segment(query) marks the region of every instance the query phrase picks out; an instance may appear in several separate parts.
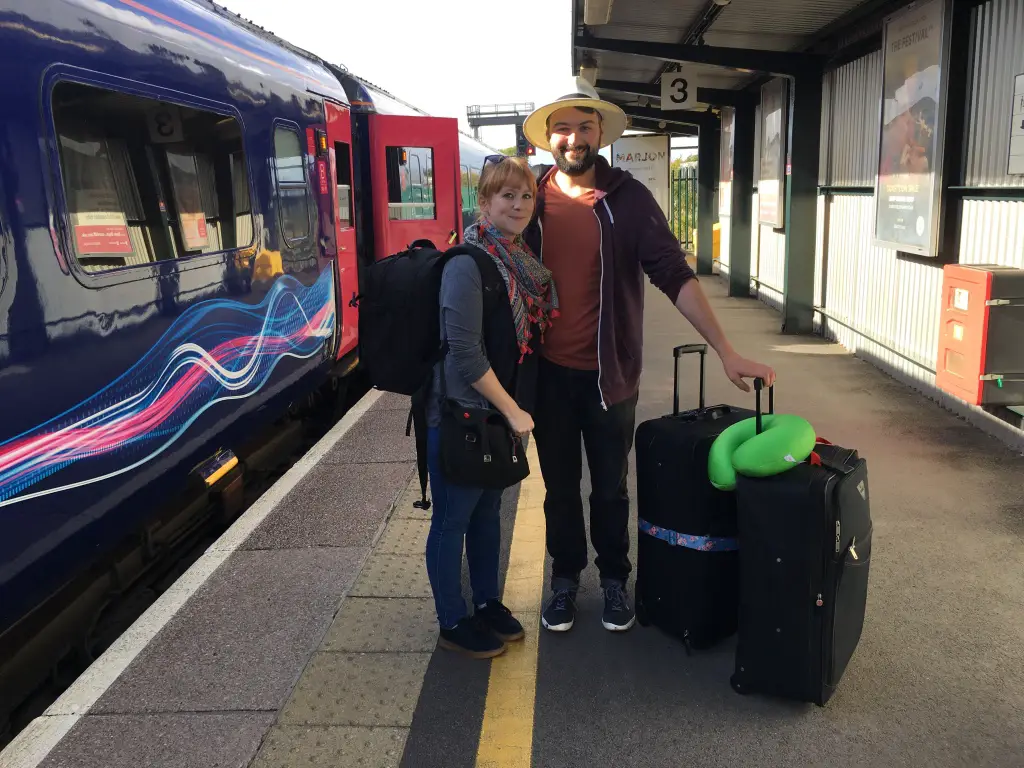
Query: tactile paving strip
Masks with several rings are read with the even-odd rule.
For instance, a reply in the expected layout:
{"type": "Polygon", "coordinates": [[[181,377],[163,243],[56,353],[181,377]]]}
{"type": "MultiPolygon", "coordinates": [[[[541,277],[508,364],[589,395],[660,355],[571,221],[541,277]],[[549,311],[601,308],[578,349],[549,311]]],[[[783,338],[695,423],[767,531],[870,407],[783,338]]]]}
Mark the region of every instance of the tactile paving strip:
{"type": "Polygon", "coordinates": [[[355,597],[431,597],[432,593],[426,571],[425,556],[395,555],[387,555],[374,552],[367,561],[348,596],[355,597]]]}
{"type": "MultiPolygon", "coordinates": [[[[430,520],[433,512],[433,505],[429,510],[424,510],[414,507],[414,503],[421,500],[418,472],[415,472],[411,481],[395,505],[393,517],[400,519],[409,519],[430,520]]],[[[432,494],[428,484],[427,498],[432,501],[432,494]]]]}
{"type": "Polygon", "coordinates": [[[388,525],[383,535],[374,547],[374,551],[379,554],[412,555],[425,557],[426,541],[430,526],[429,521],[414,519],[392,519],[388,525]]]}
{"type": "Polygon", "coordinates": [[[252,768],[301,768],[305,766],[344,768],[363,766],[367,768],[399,768],[402,758],[408,731],[404,728],[278,726],[270,731],[252,768]]]}
{"type": "Polygon", "coordinates": [[[332,652],[430,652],[437,646],[438,626],[433,599],[420,598],[362,598],[350,597],[343,602],[341,609],[329,631],[321,650],[332,652]]]}
{"type": "Polygon", "coordinates": [[[291,699],[281,713],[280,722],[285,725],[345,725],[410,727],[422,683],[431,655],[427,653],[381,654],[320,653],[315,657],[300,679],[291,699]]]}

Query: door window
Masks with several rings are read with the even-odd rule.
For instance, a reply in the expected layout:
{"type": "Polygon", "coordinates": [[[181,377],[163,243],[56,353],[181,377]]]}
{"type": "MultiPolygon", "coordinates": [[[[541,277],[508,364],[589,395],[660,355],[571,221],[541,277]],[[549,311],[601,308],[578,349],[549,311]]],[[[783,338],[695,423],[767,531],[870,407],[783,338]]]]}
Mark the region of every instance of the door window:
{"type": "Polygon", "coordinates": [[[310,227],[309,202],[309,193],[304,165],[305,158],[298,132],[290,127],[276,126],[274,135],[277,188],[280,211],[280,219],[285,242],[293,246],[308,238],[310,227]]]}
{"type": "Polygon", "coordinates": [[[335,142],[336,168],[336,187],[337,205],[339,213],[339,225],[341,229],[352,228],[351,177],[350,148],[347,143],[335,142]]]}
{"type": "Polygon", "coordinates": [[[389,214],[389,220],[432,220],[436,218],[433,169],[433,152],[431,148],[388,146],[386,150],[389,214]]]}

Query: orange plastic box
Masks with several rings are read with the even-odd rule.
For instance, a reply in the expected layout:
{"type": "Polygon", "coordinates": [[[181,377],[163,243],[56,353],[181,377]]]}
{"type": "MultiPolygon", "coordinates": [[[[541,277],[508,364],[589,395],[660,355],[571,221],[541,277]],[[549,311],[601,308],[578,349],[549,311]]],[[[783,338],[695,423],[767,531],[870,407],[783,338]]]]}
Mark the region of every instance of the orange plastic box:
{"type": "Polygon", "coordinates": [[[993,265],[945,265],[944,272],[936,380],[942,390],[974,405],[1024,405],[1024,270],[993,265]]]}

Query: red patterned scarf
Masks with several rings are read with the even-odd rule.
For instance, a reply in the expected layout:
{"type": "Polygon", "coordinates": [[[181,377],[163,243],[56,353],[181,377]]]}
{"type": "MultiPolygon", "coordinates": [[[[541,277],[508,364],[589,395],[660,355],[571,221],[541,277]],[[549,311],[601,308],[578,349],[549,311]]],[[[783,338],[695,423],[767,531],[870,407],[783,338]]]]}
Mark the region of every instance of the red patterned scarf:
{"type": "Polygon", "coordinates": [[[530,323],[537,323],[543,340],[543,334],[551,324],[552,319],[558,317],[558,298],[551,272],[536,259],[521,235],[511,240],[503,234],[490,222],[485,219],[471,225],[465,230],[464,237],[465,241],[487,251],[498,266],[506,284],[516,330],[521,362],[530,351],[529,344],[531,338],[530,323]]]}

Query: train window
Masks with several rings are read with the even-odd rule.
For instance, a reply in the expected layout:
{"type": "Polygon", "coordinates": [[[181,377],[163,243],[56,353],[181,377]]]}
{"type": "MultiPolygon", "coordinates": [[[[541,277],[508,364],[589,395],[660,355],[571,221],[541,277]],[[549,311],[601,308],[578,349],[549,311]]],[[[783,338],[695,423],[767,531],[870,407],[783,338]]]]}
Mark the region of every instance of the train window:
{"type": "Polygon", "coordinates": [[[284,126],[277,126],[274,133],[277,185],[281,222],[284,238],[288,244],[293,245],[309,236],[309,193],[304,166],[305,160],[298,131],[284,126]]]}
{"type": "Polygon", "coordinates": [[[347,143],[335,142],[336,171],[336,192],[339,215],[339,226],[343,229],[352,227],[351,182],[351,167],[350,148],[347,143]]]}
{"type": "Polygon", "coordinates": [[[470,184],[470,174],[469,167],[465,165],[460,165],[460,172],[462,195],[462,209],[464,214],[472,212],[474,208],[474,190],[470,184]]]}
{"type": "Polygon", "coordinates": [[[386,147],[386,163],[388,186],[389,220],[431,220],[435,218],[433,164],[433,154],[431,148],[401,147],[386,147]]]}
{"type": "Polygon", "coordinates": [[[469,183],[472,193],[473,207],[473,211],[478,211],[479,207],[478,193],[480,178],[482,171],[482,167],[480,170],[470,169],[469,179],[469,183]]]}
{"type": "Polygon", "coordinates": [[[66,82],[56,84],[52,96],[64,194],[70,219],[69,246],[86,272],[96,272],[248,246],[254,238],[248,198],[248,177],[239,124],[234,118],[96,87],[66,82]]]}
{"type": "Polygon", "coordinates": [[[181,239],[186,250],[199,250],[208,245],[209,237],[200,186],[197,158],[192,152],[175,148],[167,150],[167,157],[170,173],[171,185],[180,224],[181,239]]]}

